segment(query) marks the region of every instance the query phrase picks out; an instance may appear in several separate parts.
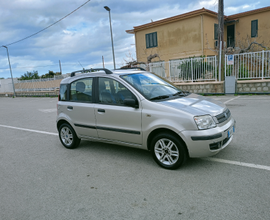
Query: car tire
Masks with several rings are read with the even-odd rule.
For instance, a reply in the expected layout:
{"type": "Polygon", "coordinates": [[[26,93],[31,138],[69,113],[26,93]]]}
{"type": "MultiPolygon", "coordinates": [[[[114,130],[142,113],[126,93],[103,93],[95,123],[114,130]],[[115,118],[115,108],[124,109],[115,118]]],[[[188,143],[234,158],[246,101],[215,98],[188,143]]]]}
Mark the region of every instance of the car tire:
{"type": "Polygon", "coordinates": [[[80,144],[80,140],[77,136],[74,130],[69,124],[65,123],[59,127],[59,136],[60,140],[64,147],[69,148],[67,149],[72,149],[76,148],[80,144]]]}
{"type": "Polygon", "coordinates": [[[187,152],[185,147],[179,137],[178,138],[174,135],[169,133],[160,133],[154,137],[151,142],[151,151],[153,158],[158,165],[164,168],[169,169],[176,169],[183,165],[186,162],[187,158],[187,152]]]}

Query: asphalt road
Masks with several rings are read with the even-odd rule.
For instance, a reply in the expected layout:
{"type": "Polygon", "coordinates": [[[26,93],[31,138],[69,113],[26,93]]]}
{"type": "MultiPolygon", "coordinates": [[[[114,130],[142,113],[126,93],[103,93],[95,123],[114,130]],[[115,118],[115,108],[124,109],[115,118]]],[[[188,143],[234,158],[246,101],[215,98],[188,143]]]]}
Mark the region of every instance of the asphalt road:
{"type": "Polygon", "coordinates": [[[269,130],[270,114],[270,96],[213,96],[212,98],[222,101],[228,106],[237,122],[236,134],[231,144],[223,151],[213,157],[205,159],[190,159],[183,168],[173,171],[162,169],[153,160],[149,152],[137,149],[86,141],[82,141],[78,149],[72,150],[65,149],[59,141],[55,124],[57,98],[0,98],[0,220],[53,220],[108,219],[112,220],[131,219],[150,219],[161,220],[188,219],[239,220],[270,219],[269,209],[270,205],[270,134],[269,130]]]}

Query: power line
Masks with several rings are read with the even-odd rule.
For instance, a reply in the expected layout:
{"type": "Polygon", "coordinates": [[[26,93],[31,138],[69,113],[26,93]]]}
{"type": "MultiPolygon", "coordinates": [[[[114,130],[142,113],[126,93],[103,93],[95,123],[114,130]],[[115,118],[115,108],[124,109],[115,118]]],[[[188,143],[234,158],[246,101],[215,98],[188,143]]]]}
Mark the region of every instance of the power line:
{"type": "Polygon", "coordinates": [[[34,36],[47,29],[51,27],[64,19],[78,10],[82,7],[86,5],[87,3],[91,1],[92,0],[87,0],[86,2],[71,12],[62,18],[52,24],[41,30],[29,36],[22,39],[6,45],[4,46],[9,46],[17,43],[27,39],[34,36]]]}
{"type": "MultiPolygon", "coordinates": [[[[43,68],[48,67],[59,66],[59,64],[57,63],[53,64],[38,66],[18,66],[14,69],[28,69],[33,68],[31,69],[36,68],[43,68]]],[[[89,63],[84,63],[80,64],[76,63],[62,63],[62,66],[74,66],[85,65],[89,65],[89,63]]],[[[9,68],[7,68],[0,68],[0,70],[5,70],[9,68]]]]}

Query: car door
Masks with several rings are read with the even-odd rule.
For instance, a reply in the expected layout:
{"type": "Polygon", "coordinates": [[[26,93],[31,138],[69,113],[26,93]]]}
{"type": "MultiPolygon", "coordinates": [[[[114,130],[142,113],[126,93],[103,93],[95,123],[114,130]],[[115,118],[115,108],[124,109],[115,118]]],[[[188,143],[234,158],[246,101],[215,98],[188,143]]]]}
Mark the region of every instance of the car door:
{"type": "Polygon", "coordinates": [[[85,79],[80,79],[71,83],[70,86],[69,101],[64,103],[65,106],[62,106],[61,109],[64,109],[65,114],[69,117],[74,125],[75,130],[77,134],[81,137],[89,137],[96,138],[98,137],[96,128],[95,105],[93,102],[92,88],[93,86],[93,78],[83,78],[85,79]]]}
{"type": "Polygon", "coordinates": [[[100,77],[97,84],[98,86],[98,98],[97,103],[95,107],[95,111],[97,123],[97,129],[99,138],[105,139],[109,141],[117,142],[121,142],[134,145],[142,145],[141,117],[141,109],[139,106],[138,108],[127,106],[123,103],[125,99],[133,99],[137,100],[136,96],[124,86],[119,82],[113,79],[108,78],[104,77],[100,77]]]}

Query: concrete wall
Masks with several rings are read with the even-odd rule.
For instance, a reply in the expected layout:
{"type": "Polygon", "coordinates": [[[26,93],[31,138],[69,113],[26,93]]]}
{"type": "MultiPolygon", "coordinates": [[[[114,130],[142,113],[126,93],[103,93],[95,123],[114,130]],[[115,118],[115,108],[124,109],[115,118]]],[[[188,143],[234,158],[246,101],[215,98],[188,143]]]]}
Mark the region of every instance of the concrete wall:
{"type": "MultiPolygon", "coordinates": [[[[8,92],[12,93],[11,92],[13,93],[12,79],[0,79],[0,93],[10,93],[8,92]]],[[[15,83],[15,80],[14,81],[15,83]]]]}
{"type": "MultiPolygon", "coordinates": [[[[162,61],[166,61],[197,56],[210,56],[217,55],[217,51],[215,50],[214,25],[218,23],[216,12],[211,12],[204,9],[199,10],[190,12],[185,14],[156,21],[146,24],[140,26],[134,27],[137,61],[142,62],[147,62],[147,57],[151,54],[157,53],[160,57],[152,60],[152,62],[162,61]],[[158,46],[153,48],[146,48],[146,42],[145,35],[153,32],[157,32],[157,36],[158,46]]],[[[235,25],[235,46],[242,48],[246,48],[250,42],[254,41],[265,44],[264,46],[270,47],[269,32],[270,34],[270,24],[269,20],[270,16],[270,7],[266,7],[264,8],[228,16],[225,16],[225,20],[230,22],[224,25],[224,40],[227,44],[227,26],[231,25],[235,25]],[[258,37],[254,38],[251,38],[251,20],[258,20],[258,37]]],[[[257,51],[262,49],[261,47],[255,46],[253,51],[257,51]]]]}
{"type": "Polygon", "coordinates": [[[204,15],[203,18],[203,34],[204,50],[203,55],[205,56],[209,56],[218,55],[217,50],[215,47],[215,42],[216,40],[214,38],[214,24],[218,24],[218,20],[217,17],[210,16],[206,15],[204,15]]]}
{"type": "MultiPolygon", "coordinates": [[[[201,17],[199,16],[194,17],[155,27],[140,31],[135,33],[136,45],[137,60],[140,62],[146,62],[149,55],[157,53],[162,61],[168,61],[172,59],[176,59],[181,58],[192,56],[198,56],[202,55],[201,28],[201,17]],[[153,32],[157,32],[157,37],[158,47],[150,48],[146,49],[146,44],[145,35],[153,32]]],[[[160,61],[156,57],[153,61],[160,61]]]]}
{"type": "Polygon", "coordinates": [[[214,24],[218,22],[217,17],[210,15],[206,13],[202,13],[185,19],[174,21],[170,23],[166,23],[162,25],[150,27],[146,29],[138,30],[140,31],[135,32],[136,50],[137,60],[140,62],[147,62],[147,57],[151,54],[157,53],[160,57],[152,60],[154,63],[161,60],[166,62],[171,60],[191,57],[196,56],[212,56],[217,54],[214,45],[215,40],[214,37],[214,24]],[[158,46],[153,48],[146,48],[146,42],[145,35],[153,32],[157,32],[157,36],[158,46]]]}
{"type": "MultiPolygon", "coordinates": [[[[270,16],[270,11],[269,9],[264,11],[259,10],[252,12],[254,13],[250,12],[242,13],[237,15],[229,16],[230,19],[238,19],[238,20],[235,24],[235,46],[242,48],[246,48],[250,42],[255,41],[259,43],[263,43],[264,45],[265,46],[270,47],[269,32],[270,34],[270,24],[269,20],[270,16]],[[258,20],[258,37],[254,38],[251,38],[251,21],[253,20],[258,20]]],[[[256,48],[255,46],[255,50],[261,50],[262,48],[260,47],[256,48]]],[[[227,40],[227,35],[228,34],[224,35],[224,39],[227,40]]],[[[224,30],[228,29],[226,28],[226,26],[224,30]]]]}

